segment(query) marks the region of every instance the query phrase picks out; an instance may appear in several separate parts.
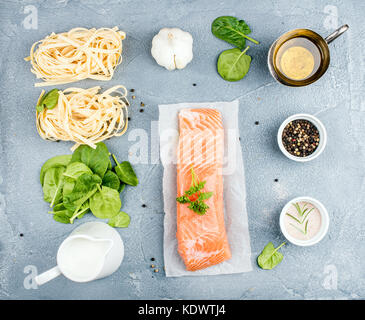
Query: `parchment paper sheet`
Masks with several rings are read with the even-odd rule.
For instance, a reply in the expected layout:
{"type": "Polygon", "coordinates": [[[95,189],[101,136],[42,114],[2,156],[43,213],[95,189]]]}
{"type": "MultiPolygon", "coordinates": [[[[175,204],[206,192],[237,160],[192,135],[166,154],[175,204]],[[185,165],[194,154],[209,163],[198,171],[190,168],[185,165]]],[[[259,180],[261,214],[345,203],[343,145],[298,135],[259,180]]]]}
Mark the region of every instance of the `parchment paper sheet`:
{"type": "Polygon", "coordinates": [[[237,100],[230,102],[185,103],[164,105],[159,105],[160,157],[164,168],[163,185],[164,209],[165,213],[164,222],[164,256],[165,272],[167,277],[212,275],[238,273],[251,271],[251,253],[246,206],[246,195],[244,169],[239,137],[238,123],[239,109],[239,102],[237,100]],[[194,272],[186,271],[184,263],[177,251],[176,224],[176,153],[178,142],[178,111],[184,108],[216,108],[222,113],[225,138],[225,153],[226,161],[223,167],[224,189],[225,220],[228,239],[233,258],[218,265],[194,272]]]}

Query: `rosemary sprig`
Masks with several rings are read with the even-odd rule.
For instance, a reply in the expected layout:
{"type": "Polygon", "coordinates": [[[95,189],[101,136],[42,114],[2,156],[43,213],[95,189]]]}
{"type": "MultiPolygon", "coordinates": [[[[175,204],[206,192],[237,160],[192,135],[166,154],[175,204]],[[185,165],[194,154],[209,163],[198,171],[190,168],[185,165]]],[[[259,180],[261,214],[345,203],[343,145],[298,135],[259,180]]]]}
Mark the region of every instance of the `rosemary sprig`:
{"type": "MultiPolygon", "coordinates": [[[[299,203],[294,203],[293,205],[296,209],[300,216],[304,216],[303,215],[307,209],[303,211],[302,210],[299,205],[299,203]]],[[[305,208],[307,204],[306,203],[303,205],[303,209],[305,208]]]]}
{"type": "Polygon", "coordinates": [[[300,228],[291,223],[289,224],[291,225],[297,229],[299,231],[306,235],[308,231],[308,225],[309,219],[308,217],[310,213],[314,210],[314,208],[308,209],[310,208],[305,208],[307,205],[307,203],[304,204],[302,208],[301,209],[299,203],[294,203],[292,204],[296,209],[297,211],[299,216],[303,218],[300,220],[294,216],[289,213],[286,213],[286,216],[287,215],[297,222],[298,224],[303,225],[304,221],[305,222],[304,229],[304,231],[300,228]]]}
{"type": "Polygon", "coordinates": [[[300,224],[302,224],[302,222],[298,219],[292,215],[288,213],[285,214],[287,215],[293,219],[300,224]]]}
{"type": "Polygon", "coordinates": [[[307,220],[305,226],[305,234],[307,234],[308,228],[308,224],[309,220],[307,220]]]}
{"type": "Polygon", "coordinates": [[[200,215],[204,215],[207,211],[209,207],[204,201],[210,198],[214,194],[211,192],[201,192],[205,185],[207,181],[200,181],[195,173],[193,168],[191,168],[192,182],[190,188],[181,196],[176,198],[176,201],[182,204],[189,204],[188,208],[196,213],[200,215]],[[189,198],[196,195],[194,202],[189,198]]]}
{"type": "Polygon", "coordinates": [[[309,215],[314,209],[315,208],[313,208],[309,210],[303,219],[301,223],[303,223],[309,215]]]}
{"type": "Polygon", "coordinates": [[[299,231],[305,235],[306,235],[306,231],[304,231],[298,227],[291,223],[289,224],[299,231]]]}

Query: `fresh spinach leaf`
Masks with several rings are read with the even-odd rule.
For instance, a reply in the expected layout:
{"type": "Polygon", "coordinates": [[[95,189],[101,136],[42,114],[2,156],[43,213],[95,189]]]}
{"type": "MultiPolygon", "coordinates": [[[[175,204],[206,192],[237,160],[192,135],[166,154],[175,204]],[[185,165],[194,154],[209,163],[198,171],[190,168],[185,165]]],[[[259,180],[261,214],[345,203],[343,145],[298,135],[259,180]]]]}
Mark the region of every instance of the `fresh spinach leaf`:
{"type": "Polygon", "coordinates": [[[97,192],[97,188],[94,188],[85,193],[83,192],[74,192],[67,196],[63,198],[64,204],[67,209],[73,212],[73,216],[77,214],[82,205],[94,194],[97,192]]]}
{"type": "Polygon", "coordinates": [[[80,219],[86,214],[90,211],[90,209],[89,200],[88,200],[84,202],[77,213],[77,218],[80,219]]]}
{"type": "Polygon", "coordinates": [[[112,155],[114,160],[116,164],[115,169],[115,171],[120,180],[125,183],[133,186],[137,186],[138,184],[138,179],[131,165],[128,161],[124,161],[120,164],[114,155],[112,155]]]}
{"type": "Polygon", "coordinates": [[[126,184],[122,182],[121,181],[120,186],[118,190],[119,193],[122,193],[124,191],[126,184]]]}
{"type": "Polygon", "coordinates": [[[218,38],[227,42],[237,47],[242,50],[244,49],[246,43],[246,39],[256,44],[259,44],[259,42],[246,35],[251,33],[250,27],[246,24],[244,20],[239,20],[235,17],[229,16],[222,16],[215,19],[212,24],[211,29],[212,33],[218,38]]]}
{"type": "Polygon", "coordinates": [[[63,191],[63,197],[71,193],[74,188],[75,184],[75,179],[64,176],[64,180],[63,191]]]}
{"type": "Polygon", "coordinates": [[[99,191],[94,194],[90,199],[90,209],[93,214],[97,217],[103,219],[108,219],[114,217],[120,211],[121,207],[121,202],[118,191],[114,189],[104,186],[103,185],[101,190],[99,186],[99,191]]]}
{"type": "Polygon", "coordinates": [[[218,59],[217,66],[218,72],[222,77],[224,79],[228,81],[237,81],[242,79],[246,75],[249,70],[251,61],[251,57],[245,54],[249,47],[247,47],[242,53],[238,48],[230,49],[222,52],[218,59]]]}
{"type": "Polygon", "coordinates": [[[45,174],[44,179],[43,187],[42,187],[44,195],[44,200],[47,202],[51,203],[51,207],[52,206],[59,203],[62,199],[63,174],[64,170],[65,172],[65,167],[55,167],[48,169],[45,174]]]}
{"type": "Polygon", "coordinates": [[[102,185],[105,186],[112,188],[112,189],[119,190],[120,186],[120,181],[119,177],[113,172],[114,171],[108,170],[105,174],[102,181],[102,185]]]}
{"type": "Polygon", "coordinates": [[[61,211],[63,210],[67,210],[63,203],[64,202],[61,202],[57,204],[53,207],[53,212],[61,211]]]}
{"type": "Polygon", "coordinates": [[[44,178],[46,171],[51,168],[56,167],[66,167],[70,161],[72,156],[70,155],[60,155],[51,158],[46,161],[43,165],[40,172],[40,181],[42,186],[43,186],[44,178]]]}
{"type": "Polygon", "coordinates": [[[70,218],[72,217],[73,213],[73,212],[67,209],[62,202],[53,207],[53,211],[51,211],[48,213],[53,214],[54,221],[55,220],[62,223],[70,223],[70,218]]]}
{"type": "Polygon", "coordinates": [[[59,94],[58,89],[52,89],[42,97],[38,104],[37,103],[36,109],[38,112],[42,112],[45,108],[49,109],[53,109],[57,104],[58,102],[59,94]]]}
{"type": "Polygon", "coordinates": [[[89,200],[86,200],[86,201],[82,203],[82,205],[77,208],[73,213],[70,219],[70,223],[72,224],[75,218],[80,219],[88,212],[89,212],[90,207],[89,202],[89,200]]]}
{"type": "Polygon", "coordinates": [[[73,211],[69,210],[65,207],[63,203],[61,203],[57,205],[52,209],[54,210],[49,212],[49,213],[54,215],[54,218],[57,222],[59,219],[63,220],[59,222],[66,223],[72,223],[72,221],[76,218],[81,219],[85,214],[89,212],[89,203],[87,199],[82,205],[79,210],[75,213],[73,211]]]}
{"type": "Polygon", "coordinates": [[[76,179],[75,185],[71,193],[67,194],[63,196],[63,202],[65,207],[70,210],[74,212],[79,210],[86,200],[88,200],[97,190],[97,186],[101,184],[102,180],[98,175],[88,173],[84,173],[76,179]]]}
{"type": "Polygon", "coordinates": [[[74,179],[74,180],[81,176],[83,173],[93,174],[92,170],[86,165],[84,163],[80,162],[71,162],[67,167],[65,173],[64,171],[64,176],[74,179]]]}
{"type": "Polygon", "coordinates": [[[72,212],[71,212],[67,210],[62,210],[64,211],[59,211],[54,213],[53,216],[53,218],[55,221],[67,224],[71,224],[70,219],[72,215],[72,212]],[[71,213],[71,215],[69,214],[71,213]]]}
{"type": "Polygon", "coordinates": [[[263,269],[268,269],[268,270],[272,269],[278,265],[282,260],[283,259],[283,255],[279,252],[278,251],[284,244],[285,246],[285,242],[282,243],[279,247],[275,248],[272,242],[269,242],[258,257],[257,261],[259,266],[263,269]]]}
{"type": "Polygon", "coordinates": [[[77,148],[74,152],[72,156],[71,163],[76,162],[81,162],[88,166],[93,172],[103,178],[108,168],[110,161],[109,152],[105,144],[101,142],[96,144],[96,148],[94,149],[86,145],[82,145],[77,148]]]}
{"type": "Polygon", "coordinates": [[[118,214],[111,218],[108,222],[109,225],[113,227],[125,228],[129,226],[130,222],[130,216],[126,213],[122,211],[121,210],[118,214]]]}

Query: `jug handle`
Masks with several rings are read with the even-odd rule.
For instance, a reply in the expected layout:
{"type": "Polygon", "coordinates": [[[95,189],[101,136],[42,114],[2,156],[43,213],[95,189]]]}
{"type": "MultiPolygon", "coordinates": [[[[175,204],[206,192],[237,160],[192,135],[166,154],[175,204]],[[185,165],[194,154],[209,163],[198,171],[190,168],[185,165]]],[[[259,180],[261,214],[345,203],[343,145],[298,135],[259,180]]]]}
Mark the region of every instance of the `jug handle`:
{"type": "Polygon", "coordinates": [[[346,24],[342,26],[329,35],[324,39],[328,45],[330,43],[345,32],[346,31],[348,30],[349,26],[346,24]]]}
{"type": "Polygon", "coordinates": [[[55,267],[41,274],[36,276],[35,279],[36,283],[40,286],[62,274],[58,266],[55,267]]]}

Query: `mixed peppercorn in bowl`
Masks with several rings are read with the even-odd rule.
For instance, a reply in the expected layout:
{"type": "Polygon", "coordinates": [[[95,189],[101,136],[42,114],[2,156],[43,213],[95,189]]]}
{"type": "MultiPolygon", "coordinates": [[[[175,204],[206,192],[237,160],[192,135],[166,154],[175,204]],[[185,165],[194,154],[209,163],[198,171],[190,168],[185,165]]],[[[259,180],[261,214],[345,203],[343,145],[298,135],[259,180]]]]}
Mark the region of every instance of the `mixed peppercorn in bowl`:
{"type": "Polygon", "coordinates": [[[288,158],[296,161],[303,162],[312,160],[318,157],[323,151],[326,145],[327,139],[326,129],[320,120],[313,115],[305,114],[297,114],[289,117],[283,122],[279,129],[277,137],[279,148],[288,158]]]}

